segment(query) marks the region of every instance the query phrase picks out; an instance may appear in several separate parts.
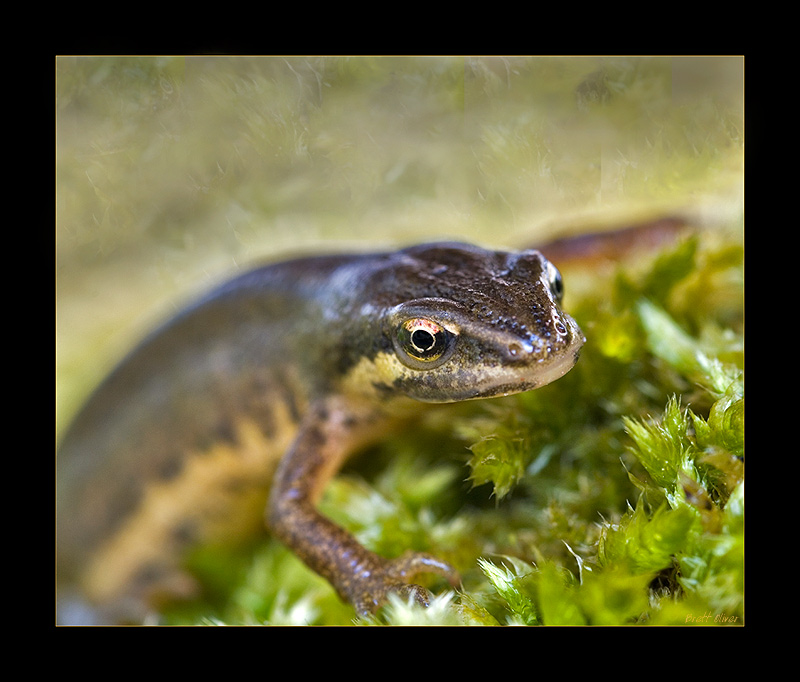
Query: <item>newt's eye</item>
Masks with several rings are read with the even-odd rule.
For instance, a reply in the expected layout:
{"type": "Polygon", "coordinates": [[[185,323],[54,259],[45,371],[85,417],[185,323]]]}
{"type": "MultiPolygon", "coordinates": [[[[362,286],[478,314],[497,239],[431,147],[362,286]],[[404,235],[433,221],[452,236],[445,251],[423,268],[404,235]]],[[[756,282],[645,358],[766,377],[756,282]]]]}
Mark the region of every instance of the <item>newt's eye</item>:
{"type": "Polygon", "coordinates": [[[398,326],[396,336],[396,345],[402,358],[414,368],[425,369],[437,364],[444,359],[453,345],[454,335],[443,327],[432,320],[421,318],[413,318],[404,321],[398,326]]]}
{"type": "Polygon", "coordinates": [[[546,275],[548,285],[556,303],[560,303],[563,298],[564,290],[563,280],[560,272],[555,266],[548,262],[545,269],[545,277],[546,275]]]}

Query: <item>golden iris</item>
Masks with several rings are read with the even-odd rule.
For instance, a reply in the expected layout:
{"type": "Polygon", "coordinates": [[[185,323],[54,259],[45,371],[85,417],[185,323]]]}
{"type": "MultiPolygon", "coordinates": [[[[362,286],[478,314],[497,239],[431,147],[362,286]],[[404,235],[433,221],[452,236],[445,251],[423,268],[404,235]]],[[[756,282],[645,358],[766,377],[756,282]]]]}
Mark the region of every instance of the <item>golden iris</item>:
{"type": "Polygon", "coordinates": [[[417,360],[424,362],[434,361],[441,357],[447,347],[447,331],[435,322],[422,318],[413,318],[403,322],[398,329],[398,338],[400,346],[408,355],[417,360]]]}

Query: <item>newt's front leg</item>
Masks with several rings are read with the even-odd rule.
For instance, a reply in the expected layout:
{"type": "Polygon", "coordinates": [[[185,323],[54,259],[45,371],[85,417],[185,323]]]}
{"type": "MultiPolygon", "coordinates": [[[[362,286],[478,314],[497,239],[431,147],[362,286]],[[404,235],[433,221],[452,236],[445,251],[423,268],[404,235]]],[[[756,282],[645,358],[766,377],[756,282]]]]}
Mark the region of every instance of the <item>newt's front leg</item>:
{"type": "Polygon", "coordinates": [[[429,597],[425,589],[411,582],[416,574],[433,573],[445,576],[453,585],[458,583],[457,573],[451,566],[427,554],[411,552],[395,559],[386,559],[364,548],[346,531],[321,515],[316,509],[316,505],[327,483],[354,449],[373,438],[376,430],[374,415],[368,410],[357,410],[344,399],[333,397],[314,405],[304,419],[297,438],[283,459],[275,477],[268,512],[268,523],[273,533],[310,567],[329,581],[341,597],[353,605],[359,614],[373,613],[391,592],[413,596],[418,602],[427,605],[429,597]]]}

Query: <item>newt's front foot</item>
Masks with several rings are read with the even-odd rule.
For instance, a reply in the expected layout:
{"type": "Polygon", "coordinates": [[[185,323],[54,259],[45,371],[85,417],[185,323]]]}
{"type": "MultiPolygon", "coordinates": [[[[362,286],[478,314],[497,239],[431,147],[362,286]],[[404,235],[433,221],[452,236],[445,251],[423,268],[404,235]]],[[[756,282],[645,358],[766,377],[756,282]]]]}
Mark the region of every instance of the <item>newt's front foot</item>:
{"type": "Polygon", "coordinates": [[[421,605],[428,606],[430,602],[430,595],[426,589],[412,582],[413,578],[423,573],[436,574],[446,578],[452,586],[456,586],[460,581],[457,571],[450,565],[428,554],[410,552],[389,561],[373,555],[379,562],[370,566],[362,566],[352,582],[343,587],[344,595],[353,605],[360,615],[368,615],[374,613],[386,600],[390,592],[405,597],[411,597],[421,605]]]}

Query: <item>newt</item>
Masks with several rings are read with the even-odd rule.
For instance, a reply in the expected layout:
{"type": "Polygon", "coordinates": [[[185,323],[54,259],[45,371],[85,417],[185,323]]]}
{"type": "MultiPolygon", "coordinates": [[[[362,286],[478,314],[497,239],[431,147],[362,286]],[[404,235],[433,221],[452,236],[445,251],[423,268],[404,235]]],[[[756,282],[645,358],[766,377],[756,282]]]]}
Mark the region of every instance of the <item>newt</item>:
{"type": "Polygon", "coordinates": [[[326,485],[350,455],[390,433],[424,410],[436,409],[436,404],[500,396],[538,388],[561,377],[575,365],[585,338],[573,319],[562,310],[563,283],[558,269],[537,250],[495,251],[458,243],[433,243],[382,253],[325,255],[276,262],[239,275],[187,307],[139,344],[96,390],[65,433],[57,449],[57,588],[61,595],[76,593],[90,606],[96,622],[140,622],[164,600],[190,596],[196,587],[181,565],[189,549],[225,537],[267,529],[328,582],[360,615],[374,612],[393,591],[427,604],[430,596],[414,579],[430,572],[458,584],[456,569],[435,557],[415,552],[387,559],[364,548],[349,533],[320,514],[316,505],[326,485]]]}

